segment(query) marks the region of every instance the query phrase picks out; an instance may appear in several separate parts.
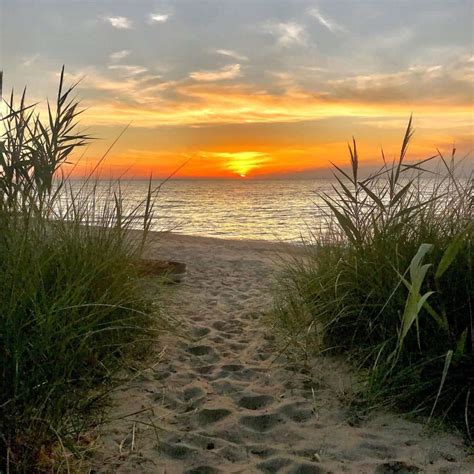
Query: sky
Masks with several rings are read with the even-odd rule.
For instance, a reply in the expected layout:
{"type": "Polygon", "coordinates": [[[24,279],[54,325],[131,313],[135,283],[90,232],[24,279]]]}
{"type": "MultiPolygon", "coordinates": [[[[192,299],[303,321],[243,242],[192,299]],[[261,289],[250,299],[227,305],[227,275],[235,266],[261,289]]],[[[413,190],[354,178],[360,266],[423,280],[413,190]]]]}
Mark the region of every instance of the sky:
{"type": "Polygon", "coordinates": [[[45,98],[54,98],[61,66],[65,64],[68,83],[81,79],[77,92],[85,109],[80,125],[96,138],[74,169],[75,175],[87,174],[115,138],[130,124],[100,168],[108,176],[165,177],[186,162],[178,177],[237,178],[313,177],[326,175],[331,162],[342,165],[348,161],[347,141],[356,138],[362,165],[369,167],[380,163],[381,146],[389,158],[397,155],[409,116],[414,115],[415,134],[410,150],[410,159],[430,156],[438,149],[449,154],[454,144],[460,157],[470,153],[473,147],[474,0],[328,0],[178,0],[158,1],[136,0],[0,0],[0,69],[4,70],[3,93],[28,87],[28,98],[44,111],[45,98]]]}

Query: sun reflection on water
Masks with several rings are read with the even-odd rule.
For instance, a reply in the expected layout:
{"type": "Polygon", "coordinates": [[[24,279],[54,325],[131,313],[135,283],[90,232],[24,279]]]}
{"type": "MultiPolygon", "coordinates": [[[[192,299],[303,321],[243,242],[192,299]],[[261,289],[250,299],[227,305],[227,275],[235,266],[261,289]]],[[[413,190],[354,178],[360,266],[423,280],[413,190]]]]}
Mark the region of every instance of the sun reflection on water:
{"type": "MultiPolygon", "coordinates": [[[[160,192],[156,204],[152,229],[157,231],[170,230],[184,234],[235,239],[254,239],[274,241],[300,241],[301,235],[308,236],[310,231],[319,225],[317,216],[319,212],[314,203],[322,204],[314,191],[331,192],[331,181],[323,179],[319,180],[266,180],[244,179],[246,173],[240,173],[236,180],[174,180],[167,182],[160,192]]],[[[126,206],[132,208],[143,199],[149,184],[145,181],[122,182],[122,195],[126,206]]],[[[100,184],[105,189],[107,185],[105,182],[100,184]]]]}

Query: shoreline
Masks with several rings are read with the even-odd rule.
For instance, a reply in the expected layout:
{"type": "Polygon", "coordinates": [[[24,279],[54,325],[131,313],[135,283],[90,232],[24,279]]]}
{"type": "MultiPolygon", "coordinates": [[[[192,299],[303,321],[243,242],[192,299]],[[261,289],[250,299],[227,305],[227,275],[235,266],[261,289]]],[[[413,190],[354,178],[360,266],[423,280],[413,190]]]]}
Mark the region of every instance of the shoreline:
{"type": "MultiPolygon", "coordinates": [[[[261,245],[263,249],[266,246],[280,246],[283,250],[287,247],[287,250],[294,248],[295,249],[301,249],[305,247],[303,244],[296,241],[292,241],[259,239],[237,238],[233,237],[223,237],[203,235],[190,234],[164,230],[165,231],[150,230],[148,233],[149,236],[157,238],[161,237],[165,239],[174,239],[186,241],[190,241],[194,239],[202,241],[202,243],[211,243],[213,242],[218,245],[225,242],[237,244],[237,247],[240,243],[247,244],[252,247],[261,245]]],[[[141,233],[144,232],[139,229],[134,229],[127,231],[131,233],[141,233]]]]}
{"type": "MultiPolygon", "coordinates": [[[[212,236],[204,236],[192,234],[186,234],[173,231],[154,231],[149,231],[149,236],[155,238],[161,238],[165,240],[174,240],[192,244],[193,241],[204,245],[208,244],[221,245],[228,244],[232,246],[244,248],[247,247],[257,249],[266,250],[275,249],[275,247],[281,247],[282,251],[301,248],[296,243],[285,241],[272,241],[264,239],[228,238],[212,236]]],[[[137,231],[141,233],[143,231],[137,231]]]]}

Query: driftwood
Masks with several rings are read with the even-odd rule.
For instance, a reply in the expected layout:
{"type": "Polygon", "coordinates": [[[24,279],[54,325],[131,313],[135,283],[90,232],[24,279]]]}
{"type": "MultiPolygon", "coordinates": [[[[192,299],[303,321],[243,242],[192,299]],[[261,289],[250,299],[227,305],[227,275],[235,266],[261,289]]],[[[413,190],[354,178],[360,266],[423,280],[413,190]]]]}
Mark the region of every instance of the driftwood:
{"type": "Polygon", "coordinates": [[[186,274],[187,268],[185,263],[173,261],[146,259],[141,259],[139,262],[139,270],[143,275],[150,276],[159,276],[172,283],[180,283],[184,278],[186,274]]]}

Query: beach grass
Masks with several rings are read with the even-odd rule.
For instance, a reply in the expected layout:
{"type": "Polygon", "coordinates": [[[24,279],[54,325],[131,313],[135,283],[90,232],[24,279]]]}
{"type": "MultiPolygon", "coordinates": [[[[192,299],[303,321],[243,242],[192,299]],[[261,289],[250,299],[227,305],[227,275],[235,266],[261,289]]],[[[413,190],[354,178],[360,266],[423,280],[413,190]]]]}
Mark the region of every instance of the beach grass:
{"type": "Polygon", "coordinates": [[[105,196],[99,195],[98,186],[91,177],[80,185],[71,185],[62,172],[63,165],[92,138],[78,130],[77,119],[81,111],[72,94],[74,87],[65,88],[63,69],[56,103],[48,106],[49,113],[43,122],[33,107],[27,105],[25,92],[16,105],[13,94],[7,102],[7,111],[3,118],[0,146],[0,472],[25,472],[67,469],[70,455],[86,430],[99,420],[98,413],[114,383],[114,375],[127,364],[127,356],[138,351],[143,355],[160,326],[160,315],[142,290],[136,265],[143,247],[143,238],[132,240],[127,231],[140,225],[144,236],[148,231],[153,211],[153,193],[151,189],[140,205],[126,211],[121,198],[120,183],[112,183],[105,196]]]}
{"type": "Polygon", "coordinates": [[[318,210],[325,224],[315,231],[305,245],[305,257],[292,259],[281,278],[274,316],[277,325],[289,344],[295,344],[309,354],[321,351],[346,354],[365,373],[363,395],[364,407],[396,406],[411,414],[427,416],[431,420],[446,420],[460,426],[472,440],[474,402],[473,275],[473,176],[467,171],[462,171],[453,154],[448,160],[438,152],[435,156],[416,162],[407,160],[408,147],[413,131],[410,119],[397,161],[388,162],[384,156],[382,168],[369,176],[362,176],[356,141],[349,146],[350,169],[335,168],[333,193],[320,195],[324,204],[318,210]]]}

